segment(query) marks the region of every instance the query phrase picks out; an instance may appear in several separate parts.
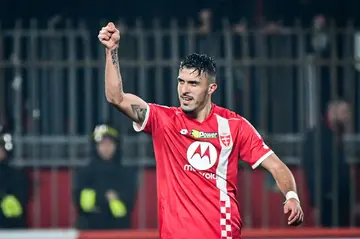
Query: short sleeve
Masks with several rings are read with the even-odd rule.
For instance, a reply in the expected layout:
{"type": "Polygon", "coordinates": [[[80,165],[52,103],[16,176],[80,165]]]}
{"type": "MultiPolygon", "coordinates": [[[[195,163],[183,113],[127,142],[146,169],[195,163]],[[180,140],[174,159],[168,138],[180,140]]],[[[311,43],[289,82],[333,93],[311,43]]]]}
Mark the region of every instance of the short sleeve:
{"type": "Polygon", "coordinates": [[[136,123],[137,122],[133,122],[133,127],[136,132],[144,132],[149,134],[153,133],[158,126],[158,118],[162,118],[159,115],[161,110],[161,106],[154,104],[148,104],[144,122],[141,125],[136,123]]]}
{"type": "Polygon", "coordinates": [[[244,161],[250,164],[252,167],[254,169],[260,165],[265,159],[274,152],[266,145],[261,136],[255,128],[246,119],[242,117],[240,131],[239,130],[240,138],[240,144],[239,157],[244,161]]]}

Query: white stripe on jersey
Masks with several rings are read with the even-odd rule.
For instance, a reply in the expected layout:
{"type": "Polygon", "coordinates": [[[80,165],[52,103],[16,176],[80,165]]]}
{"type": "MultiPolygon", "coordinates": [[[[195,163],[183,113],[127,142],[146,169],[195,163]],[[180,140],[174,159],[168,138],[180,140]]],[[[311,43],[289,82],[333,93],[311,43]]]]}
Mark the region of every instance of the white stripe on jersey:
{"type": "Polygon", "coordinates": [[[218,123],[218,134],[220,142],[221,148],[218,165],[216,171],[217,176],[216,183],[218,189],[220,193],[220,219],[221,239],[232,239],[231,218],[231,211],[230,198],[227,191],[227,173],[229,157],[231,153],[233,145],[229,124],[228,120],[218,115],[216,115],[218,123]],[[220,137],[225,135],[230,137],[230,142],[227,146],[222,143],[220,137]]]}

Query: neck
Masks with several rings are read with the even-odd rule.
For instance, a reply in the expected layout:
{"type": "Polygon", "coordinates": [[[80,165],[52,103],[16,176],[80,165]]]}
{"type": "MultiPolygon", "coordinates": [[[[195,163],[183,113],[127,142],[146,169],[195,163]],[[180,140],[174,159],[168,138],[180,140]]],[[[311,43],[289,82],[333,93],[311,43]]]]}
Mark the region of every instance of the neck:
{"type": "Polygon", "coordinates": [[[207,103],[201,108],[197,111],[189,114],[187,114],[196,120],[200,122],[203,122],[209,115],[212,109],[212,105],[210,101],[207,103]]]}

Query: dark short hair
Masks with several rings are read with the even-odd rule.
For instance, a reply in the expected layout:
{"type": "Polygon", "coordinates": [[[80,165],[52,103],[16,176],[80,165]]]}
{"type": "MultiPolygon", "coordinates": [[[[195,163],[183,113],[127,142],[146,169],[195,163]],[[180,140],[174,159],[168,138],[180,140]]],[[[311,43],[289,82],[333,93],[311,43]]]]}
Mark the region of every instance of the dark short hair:
{"type": "Polygon", "coordinates": [[[203,73],[207,74],[215,79],[216,73],[216,65],[215,60],[211,57],[204,54],[193,53],[189,55],[180,63],[180,69],[185,68],[194,68],[196,72],[197,71],[199,75],[203,73]]]}

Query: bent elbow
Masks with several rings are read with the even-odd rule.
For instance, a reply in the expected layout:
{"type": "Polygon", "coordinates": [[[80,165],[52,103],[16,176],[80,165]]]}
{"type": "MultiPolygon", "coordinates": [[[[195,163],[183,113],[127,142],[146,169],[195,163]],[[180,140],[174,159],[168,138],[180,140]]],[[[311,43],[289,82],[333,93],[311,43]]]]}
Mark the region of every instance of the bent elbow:
{"type": "Polygon", "coordinates": [[[107,102],[114,105],[118,105],[122,102],[123,98],[123,94],[119,93],[115,94],[109,93],[111,92],[106,91],[106,94],[105,94],[107,102]]]}

